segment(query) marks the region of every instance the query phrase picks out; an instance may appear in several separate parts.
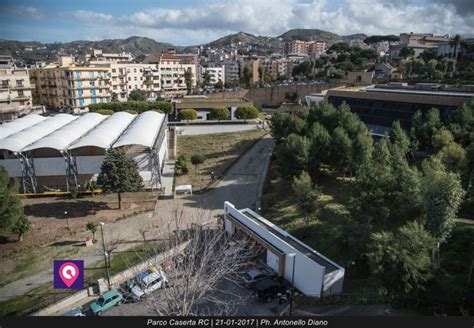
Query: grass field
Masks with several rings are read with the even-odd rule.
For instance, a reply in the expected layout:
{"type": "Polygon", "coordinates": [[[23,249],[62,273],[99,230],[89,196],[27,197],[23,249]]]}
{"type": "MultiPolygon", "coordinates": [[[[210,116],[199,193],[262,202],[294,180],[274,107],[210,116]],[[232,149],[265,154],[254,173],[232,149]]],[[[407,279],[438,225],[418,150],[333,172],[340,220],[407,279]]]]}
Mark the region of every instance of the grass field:
{"type": "MultiPolygon", "coordinates": [[[[52,283],[39,285],[35,288],[24,295],[18,296],[6,301],[0,302],[0,316],[11,315],[28,314],[36,311],[62,299],[76,292],[75,290],[58,290],[53,288],[52,283]]],[[[135,247],[127,251],[114,254],[111,259],[110,268],[110,275],[114,275],[134,265],[139,263],[152,256],[164,250],[165,249],[156,243],[148,243],[147,246],[141,245],[135,247]]],[[[104,262],[100,261],[95,264],[85,269],[85,286],[89,286],[95,284],[98,279],[106,276],[104,262]]]]}
{"type": "MultiPolygon", "coordinates": [[[[265,217],[278,225],[345,268],[344,293],[360,295],[360,297],[351,297],[351,303],[366,303],[369,297],[373,302],[388,303],[391,301],[377,295],[378,287],[360,256],[354,255],[345,242],[344,232],[350,222],[350,213],[348,208],[353,180],[349,178],[342,178],[326,167],[317,182],[322,191],[319,201],[321,209],[317,217],[312,220],[309,228],[304,228],[303,219],[297,212],[291,190],[291,182],[283,180],[278,174],[278,165],[272,160],[264,188],[262,200],[262,209],[265,217]]],[[[427,314],[432,314],[437,311],[456,314],[463,293],[467,287],[467,279],[474,248],[474,224],[462,222],[457,222],[452,235],[446,243],[442,244],[440,253],[442,270],[436,274],[424,293],[413,303],[419,304],[417,310],[427,314]]],[[[474,289],[474,276],[469,287],[474,289]]],[[[409,304],[401,302],[402,306],[409,304]]]]}
{"type": "Polygon", "coordinates": [[[184,155],[187,161],[189,171],[187,175],[176,176],[176,184],[192,184],[193,190],[197,191],[206,188],[211,182],[211,172],[214,172],[216,179],[220,177],[232,164],[238,157],[244,153],[258,140],[268,132],[264,130],[254,130],[238,132],[214,134],[186,136],[178,136],[178,155],[184,155]],[[199,167],[194,167],[191,162],[191,156],[200,154],[204,155],[206,159],[199,167]]]}

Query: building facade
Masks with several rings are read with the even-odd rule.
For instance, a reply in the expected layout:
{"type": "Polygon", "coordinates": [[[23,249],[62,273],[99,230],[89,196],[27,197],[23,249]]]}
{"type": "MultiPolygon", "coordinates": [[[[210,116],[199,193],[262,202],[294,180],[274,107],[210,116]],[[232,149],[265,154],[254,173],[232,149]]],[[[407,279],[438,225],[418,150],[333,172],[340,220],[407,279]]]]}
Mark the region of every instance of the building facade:
{"type": "Polygon", "coordinates": [[[109,68],[105,67],[79,66],[75,66],[73,57],[60,57],[58,63],[50,65],[40,69],[34,69],[30,71],[30,77],[31,83],[35,85],[33,102],[49,107],[48,108],[61,111],[74,111],[78,109],[82,109],[89,105],[99,103],[111,102],[110,79],[109,68]]]}
{"type": "Polygon", "coordinates": [[[22,68],[16,68],[13,64],[13,60],[8,56],[3,56],[0,60],[0,122],[11,120],[24,113],[29,111],[33,104],[33,100],[32,93],[33,87],[30,83],[29,70],[22,68]]]}
{"type": "Polygon", "coordinates": [[[306,55],[312,57],[318,56],[326,51],[326,42],[317,40],[309,41],[293,40],[284,43],[283,47],[283,51],[284,55],[306,55]]]}

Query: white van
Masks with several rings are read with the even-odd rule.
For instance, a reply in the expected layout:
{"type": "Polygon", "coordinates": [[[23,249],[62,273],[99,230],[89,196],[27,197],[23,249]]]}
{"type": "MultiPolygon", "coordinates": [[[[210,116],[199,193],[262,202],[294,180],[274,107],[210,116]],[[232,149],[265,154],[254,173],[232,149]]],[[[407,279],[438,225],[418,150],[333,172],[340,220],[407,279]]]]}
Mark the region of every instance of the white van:
{"type": "Polygon", "coordinates": [[[160,270],[156,272],[152,272],[140,279],[137,279],[137,283],[133,287],[131,290],[132,297],[137,300],[139,300],[145,295],[147,295],[160,288],[164,288],[168,281],[166,277],[164,272],[160,270]]]}

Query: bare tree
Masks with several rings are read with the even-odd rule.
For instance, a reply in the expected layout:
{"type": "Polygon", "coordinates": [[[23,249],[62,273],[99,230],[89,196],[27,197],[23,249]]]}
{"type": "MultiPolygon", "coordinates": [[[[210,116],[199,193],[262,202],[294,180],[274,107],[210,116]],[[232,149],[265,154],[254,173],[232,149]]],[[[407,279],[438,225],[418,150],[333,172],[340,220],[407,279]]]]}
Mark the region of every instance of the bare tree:
{"type": "MultiPolygon", "coordinates": [[[[163,247],[157,246],[157,256],[145,260],[165,271],[168,281],[167,287],[159,290],[148,295],[140,301],[145,307],[158,315],[170,316],[175,315],[183,316],[196,315],[229,315],[235,312],[237,305],[242,303],[244,299],[231,286],[239,281],[240,272],[243,266],[255,255],[251,244],[247,237],[236,241],[235,236],[230,238],[222,228],[222,221],[212,217],[209,211],[196,210],[197,217],[187,217],[179,207],[175,207],[171,219],[167,224],[163,224],[163,228],[169,236],[166,247],[167,251],[163,253],[163,247]],[[232,247],[226,249],[231,241],[232,247]],[[179,246],[186,244],[185,249],[179,246]],[[198,224],[193,222],[202,222],[198,224]]],[[[149,243],[148,247],[155,247],[149,243]]]]}

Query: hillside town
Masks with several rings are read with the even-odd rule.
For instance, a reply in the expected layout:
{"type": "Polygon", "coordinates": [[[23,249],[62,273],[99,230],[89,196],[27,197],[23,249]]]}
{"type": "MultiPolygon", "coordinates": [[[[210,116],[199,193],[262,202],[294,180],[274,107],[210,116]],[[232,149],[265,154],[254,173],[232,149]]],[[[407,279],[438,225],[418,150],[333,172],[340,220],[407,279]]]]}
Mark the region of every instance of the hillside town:
{"type": "MultiPolygon", "coordinates": [[[[271,37],[238,32],[205,43],[180,46],[143,37],[52,42],[0,40],[0,327],[2,318],[92,316],[95,325],[101,316],[154,318],[144,322],[148,325],[272,326],[270,317],[288,319],[288,325],[329,325],[331,317],[351,317],[351,321],[371,317],[428,318],[442,317],[471,318],[474,313],[474,89],[474,36],[467,34],[407,32],[362,34],[360,27],[346,35],[318,29],[295,28],[271,37]],[[207,323],[199,324],[188,318],[205,318],[207,323]]],[[[112,16],[80,10],[75,16],[87,15],[109,24],[112,16]]],[[[132,19],[150,22],[147,13],[139,12],[132,19]]],[[[309,5],[295,1],[295,11],[309,5]]],[[[45,19],[31,8],[35,20],[45,19]]],[[[126,26],[125,15],[115,19],[126,26]]]]}

